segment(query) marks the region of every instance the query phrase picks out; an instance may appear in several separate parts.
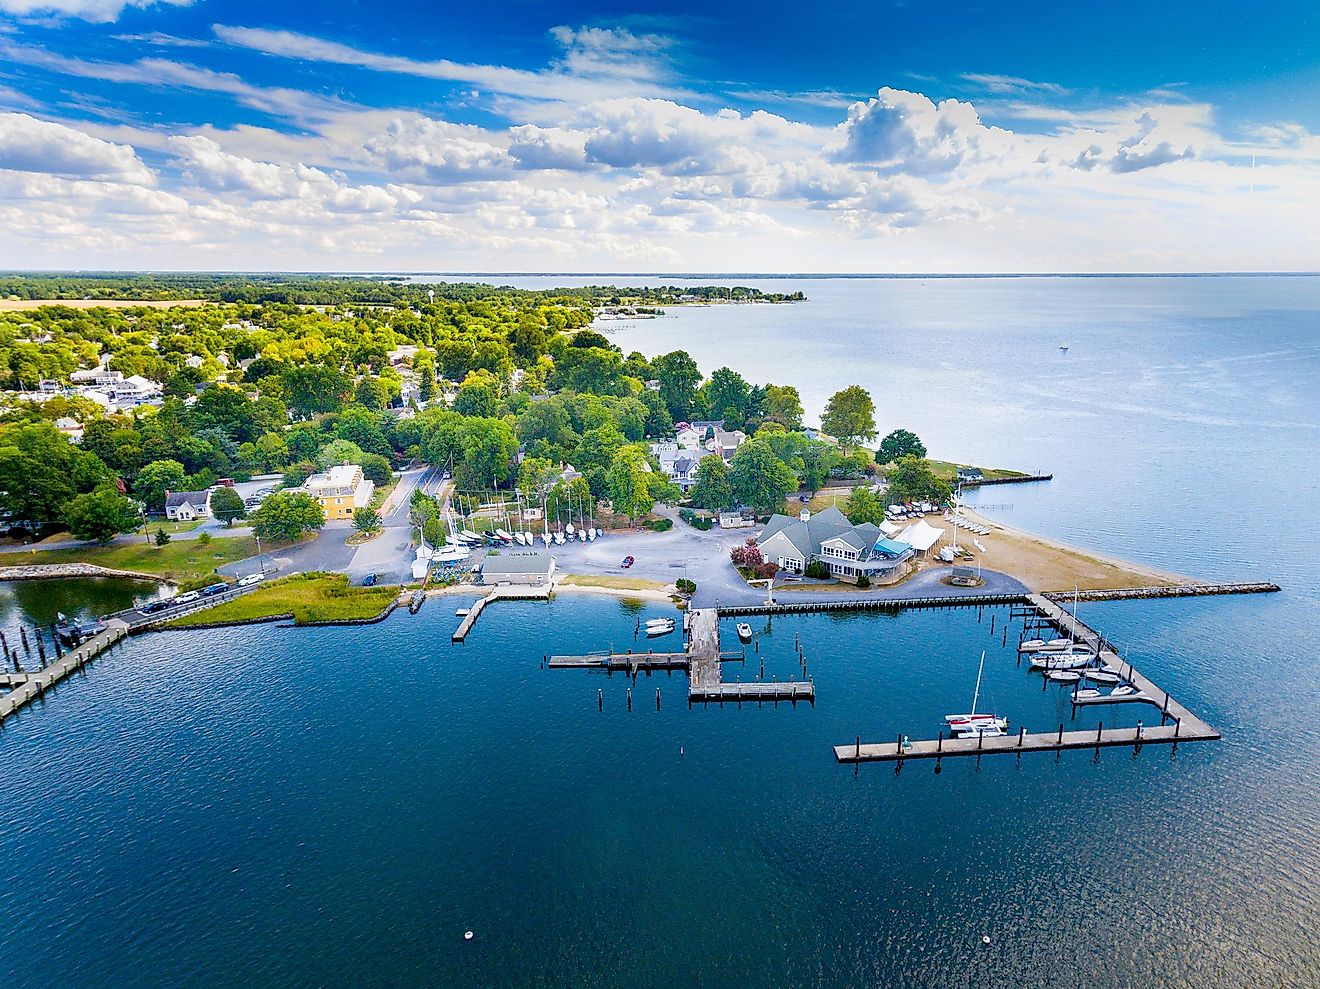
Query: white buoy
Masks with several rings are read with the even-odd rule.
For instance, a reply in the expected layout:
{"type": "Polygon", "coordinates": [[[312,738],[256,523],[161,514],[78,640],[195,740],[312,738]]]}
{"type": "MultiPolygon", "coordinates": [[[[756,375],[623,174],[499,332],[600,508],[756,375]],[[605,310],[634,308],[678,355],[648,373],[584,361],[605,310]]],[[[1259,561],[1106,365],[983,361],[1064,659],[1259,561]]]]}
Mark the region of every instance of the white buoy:
{"type": "Polygon", "coordinates": [[[988,945],[991,943],[991,939],[989,935],[983,935],[982,940],[983,944],[988,945]]]}
{"type": "Polygon", "coordinates": [[[473,939],[474,936],[473,931],[469,930],[464,933],[464,939],[469,941],[473,939]]]}

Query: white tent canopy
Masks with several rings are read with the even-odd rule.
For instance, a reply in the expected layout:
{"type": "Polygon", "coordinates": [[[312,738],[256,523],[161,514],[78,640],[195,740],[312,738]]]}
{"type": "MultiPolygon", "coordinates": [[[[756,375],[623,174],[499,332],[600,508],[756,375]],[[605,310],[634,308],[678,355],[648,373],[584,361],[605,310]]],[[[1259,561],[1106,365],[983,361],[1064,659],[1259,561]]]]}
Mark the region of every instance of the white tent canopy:
{"type": "Polygon", "coordinates": [[[920,520],[907,527],[897,539],[910,545],[918,552],[926,552],[943,537],[945,531],[931,525],[924,520],[920,520]]]}
{"type": "Polygon", "coordinates": [[[901,532],[903,527],[886,520],[879,523],[879,527],[886,536],[891,538],[895,537],[901,532]]]}

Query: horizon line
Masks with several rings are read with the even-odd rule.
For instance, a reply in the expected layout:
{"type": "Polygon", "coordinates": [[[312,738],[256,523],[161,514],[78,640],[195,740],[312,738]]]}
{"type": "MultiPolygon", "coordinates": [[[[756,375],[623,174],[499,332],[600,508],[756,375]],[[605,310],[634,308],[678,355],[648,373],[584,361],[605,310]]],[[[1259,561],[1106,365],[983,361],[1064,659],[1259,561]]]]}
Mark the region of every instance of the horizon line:
{"type": "Polygon", "coordinates": [[[506,277],[625,278],[724,279],[746,278],[751,279],[960,279],[1028,278],[1202,278],[1225,277],[1314,277],[1320,275],[1320,270],[1165,271],[1153,272],[1116,271],[1108,272],[1069,272],[1047,271],[1019,272],[813,272],[788,271],[776,272],[738,271],[723,272],[701,271],[686,272],[642,271],[431,271],[396,269],[364,270],[340,269],[221,269],[31,268],[0,269],[0,277],[152,275],[264,275],[363,277],[506,277]]]}

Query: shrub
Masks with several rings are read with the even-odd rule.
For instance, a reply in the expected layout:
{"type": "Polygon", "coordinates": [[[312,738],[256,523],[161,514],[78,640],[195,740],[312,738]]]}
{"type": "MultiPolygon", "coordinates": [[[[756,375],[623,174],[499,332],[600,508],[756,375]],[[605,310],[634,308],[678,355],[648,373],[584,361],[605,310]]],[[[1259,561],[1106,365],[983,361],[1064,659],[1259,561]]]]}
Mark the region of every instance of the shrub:
{"type": "Polygon", "coordinates": [[[857,587],[861,589],[865,589],[870,587],[871,583],[868,576],[864,574],[858,576],[857,587]]]}
{"type": "Polygon", "coordinates": [[[827,566],[822,561],[810,561],[805,568],[805,575],[810,578],[817,579],[827,579],[831,576],[827,566]]]}
{"type": "Polygon", "coordinates": [[[660,518],[645,523],[645,527],[657,532],[663,532],[668,531],[673,528],[673,520],[668,518],[660,518]]]}
{"type": "Polygon", "coordinates": [[[747,545],[731,548],[730,555],[731,560],[737,567],[759,568],[764,561],[762,554],[754,539],[749,539],[747,545]]]}
{"type": "Polygon", "coordinates": [[[676,587],[679,592],[685,594],[690,595],[695,593],[697,586],[695,582],[686,578],[679,578],[676,582],[676,587]]]}
{"type": "Polygon", "coordinates": [[[709,531],[712,527],[712,520],[706,516],[700,516],[691,510],[691,509],[680,509],[679,515],[682,520],[692,527],[701,531],[709,531]]]}
{"type": "Polygon", "coordinates": [[[212,535],[208,532],[202,532],[197,538],[198,545],[203,546],[208,546],[212,540],[212,535]]]}
{"type": "Polygon", "coordinates": [[[777,575],[778,569],[777,565],[772,562],[763,562],[757,569],[760,576],[762,579],[773,578],[777,575]]]}

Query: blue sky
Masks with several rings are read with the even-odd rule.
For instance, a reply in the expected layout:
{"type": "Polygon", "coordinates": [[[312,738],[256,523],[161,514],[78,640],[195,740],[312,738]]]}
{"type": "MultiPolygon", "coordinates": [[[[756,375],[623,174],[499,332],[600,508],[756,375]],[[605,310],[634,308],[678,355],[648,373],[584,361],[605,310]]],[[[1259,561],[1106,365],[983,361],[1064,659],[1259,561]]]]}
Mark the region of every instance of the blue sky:
{"type": "Polygon", "coordinates": [[[522,2],[475,4],[128,2],[121,0],[0,0],[0,220],[11,233],[0,245],[0,266],[390,270],[1091,271],[1320,269],[1320,19],[1301,3],[1244,4],[874,3],[858,4],[744,3],[611,6],[522,2]]]}

